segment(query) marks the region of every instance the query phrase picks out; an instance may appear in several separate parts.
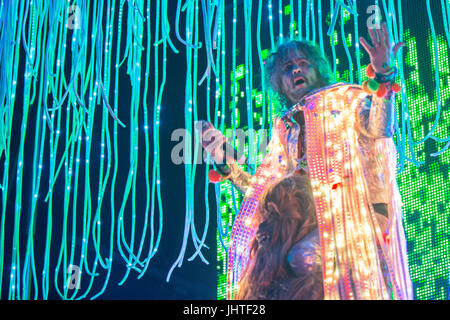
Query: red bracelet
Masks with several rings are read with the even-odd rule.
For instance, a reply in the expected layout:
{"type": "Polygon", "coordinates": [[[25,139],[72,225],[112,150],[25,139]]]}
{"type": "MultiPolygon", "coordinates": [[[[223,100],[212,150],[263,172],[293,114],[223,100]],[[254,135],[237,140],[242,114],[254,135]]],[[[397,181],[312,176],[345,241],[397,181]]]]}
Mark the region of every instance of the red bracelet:
{"type": "Polygon", "coordinates": [[[370,64],[369,64],[366,69],[366,73],[369,78],[369,79],[363,82],[362,85],[363,89],[368,93],[371,94],[375,93],[379,98],[384,98],[388,92],[389,90],[389,85],[390,83],[390,88],[396,93],[400,91],[401,89],[400,85],[394,82],[380,83],[375,80],[375,72],[372,65],[370,64]]]}

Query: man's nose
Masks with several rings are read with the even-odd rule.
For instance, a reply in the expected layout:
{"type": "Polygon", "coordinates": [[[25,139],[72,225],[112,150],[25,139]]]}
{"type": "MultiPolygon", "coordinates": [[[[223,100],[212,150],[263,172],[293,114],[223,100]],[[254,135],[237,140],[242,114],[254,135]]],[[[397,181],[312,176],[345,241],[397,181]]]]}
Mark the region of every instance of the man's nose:
{"type": "Polygon", "coordinates": [[[302,71],[301,67],[297,64],[294,64],[293,67],[293,74],[299,73],[303,72],[302,71]]]}

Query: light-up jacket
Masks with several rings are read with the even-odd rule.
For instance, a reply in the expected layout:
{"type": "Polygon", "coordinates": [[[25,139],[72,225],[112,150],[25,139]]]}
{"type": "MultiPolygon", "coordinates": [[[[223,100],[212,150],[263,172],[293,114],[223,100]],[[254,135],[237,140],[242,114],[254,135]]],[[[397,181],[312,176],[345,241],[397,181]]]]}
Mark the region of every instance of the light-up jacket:
{"type": "MultiPolygon", "coordinates": [[[[394,132],[394,114],[395,110],[394,93],[390,92],[385,98],[379,98],[373,95],[367,95],[357,107],[356,121],[354,128],[357,132],[359,151],[361,158],[363,172],[368,191],[369,197],[375,211],[388,217],[387,208],[389,194],[387,185],[389,182],[384,181],[381,157],[378,153],[380,149],[377,144],[384,139],[392,139],[394,132]]],[[[282,135],[282,141],[287,151],[287,172],[286,176],[297,173],[302,174],[308,174],[308,165],[306,159],[306,144],[305,123],[302,111],[300,111],[288,118],[281,119],[288,125],[286,130],[282,135]]],[[[295,274],[299,276],[307,274],[321,266],[319,232],[314,231],[292,247],[287,259],[295,274]]],[[[246,193],[251,184],[253,176],[241,169],[236,163],[230,165],[231,171],[228,178],[239,191],[246,193]]],[[[274,120],[279,121],[279,118],[274,120]]]]}

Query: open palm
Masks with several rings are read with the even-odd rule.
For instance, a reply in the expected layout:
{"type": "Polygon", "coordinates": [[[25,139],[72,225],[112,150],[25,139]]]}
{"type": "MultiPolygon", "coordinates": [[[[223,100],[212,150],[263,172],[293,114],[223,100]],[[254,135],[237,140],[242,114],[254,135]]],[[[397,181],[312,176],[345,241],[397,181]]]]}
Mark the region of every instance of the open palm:
{"type": "Polygon", "coordinates": [[[383,23],[381,29],[373,29],[369,28],[369,32],[373,45],[370,45],[366,39],[362,37],[359,38],[360,42],[365,49],[368,53],[370,57],[371,63],[376,73],[384,74],[390,71],[392,67],[394,59],[398,51],[406,43],[401,42],[394,44],[387,30],[386,23],[383,23]]]}

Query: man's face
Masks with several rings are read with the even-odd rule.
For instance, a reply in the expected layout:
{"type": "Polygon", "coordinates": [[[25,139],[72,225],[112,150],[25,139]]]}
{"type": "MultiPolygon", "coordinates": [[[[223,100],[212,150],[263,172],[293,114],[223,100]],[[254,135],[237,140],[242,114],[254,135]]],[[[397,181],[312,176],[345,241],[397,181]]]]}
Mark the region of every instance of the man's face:
{"type": "Polygon", "coordinates": [[[311,63],[303,52],[299,50],[292,49],[288,53],[280,62],[279,67],[280,65],[281,88],[281,92],[288,100],[292,104],[296,104],[303,96],[319,87],[319,78],[313,64],[311,63]]]}

